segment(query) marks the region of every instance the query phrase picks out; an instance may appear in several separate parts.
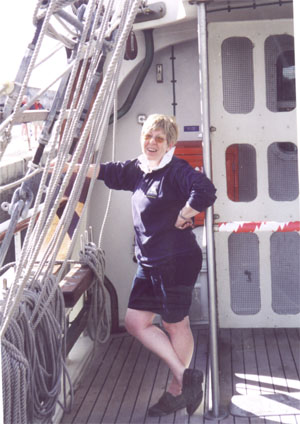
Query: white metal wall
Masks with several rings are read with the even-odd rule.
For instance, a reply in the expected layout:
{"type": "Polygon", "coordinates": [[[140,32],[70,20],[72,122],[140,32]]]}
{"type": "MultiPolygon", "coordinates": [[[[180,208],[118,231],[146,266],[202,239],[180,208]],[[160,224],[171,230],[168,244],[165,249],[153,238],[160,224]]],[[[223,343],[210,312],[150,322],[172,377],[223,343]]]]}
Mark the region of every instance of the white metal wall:
{"type": "MultiPolygon", "coordinates": [[[[291,142],[297,145],[296,126],[296,110],[285,112],[272,112],[267,108],[266,101],[265,54],[264,50],[265,40],[271,35],[289,34],[293,36],[293,25],[291,20],[214,23],[209,24],[208,29],[211,118],[211,125],[216,130],[211,133],[212,147],[212,160],[213,180],[218,189],[218,198],[215,204],[214,212],[218,218],[214,220],[216,224],[223,222],[276,222],[299,221],[299,197],[291,201],[276,201],[271,199],[269,195],[267,158],[269,146],[275,142],[291,142]],[[231,37],[245,37],[251,41],[254,73],[254,107],[249,113],[230,113],[225,110],[223,103],[222,59],[221,54],[222,42],[231,37]],[[227,147],[235,143],[240,144],[246,143],[254,147],[256,152],[257,196],[253,201],[236,202],[229,199],[227,195],[225,154],[227,147]]],[[[272,231],[256,231],[251,240],[255,241],[257,236],[259,285],[258,294],[260,298],[258,311],[235,313],[232,307],[232,285],[230,281],[229,266],[229,240],[231,231],[215,232],[218,305],[219,323],[221,327],[264,327],[277,326],[286,327],[299,325],[300,319],[300,313],[293,313],[287,314],[274,312],[271,271],[271,240],[272,231]]],[[[246,292],[240,295],[247,296],[246,292]]],[[[241,268],[245,265],[241,263],[241,268]]]]}

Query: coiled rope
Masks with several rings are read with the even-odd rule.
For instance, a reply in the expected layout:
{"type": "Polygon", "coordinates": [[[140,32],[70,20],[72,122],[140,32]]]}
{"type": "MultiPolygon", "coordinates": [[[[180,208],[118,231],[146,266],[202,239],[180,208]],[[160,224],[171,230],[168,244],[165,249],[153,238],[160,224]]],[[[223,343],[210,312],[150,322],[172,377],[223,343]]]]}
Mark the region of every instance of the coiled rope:
{"type": "Polygon", "coordinates": [[[87,328],[88,333],[93,341],[103,343],[108,340],[110,333],[110,322],[106,299],[108,295],[104,285],[104,272],[105,266],[104,251],[96,246],[92,241],[87,244],[85,244],[84,249],[80,251],[80,261],[93,270],[94,278],[92,285],[87,294],[91,300],[91,302],[88,319],[87,328]]]}
{"type": "MultiPolygon", "coordinates": [[[[33,213],[25,239],[20,259],[16,266],[14,280],[2,308],[1,333],[3,369],[5,408],[5,424],[33,423],[37,420],[48,423],[54,411],[61,385],[61,375],[66,376],[64,367],[66,323],[64,305],[58,283],[65,271],[67,260],[71,257],[79,231],[79,221],[64,263],[55,278],[52,273],[58,251],[69,226],[82,189],[87,171],[96,151],[96,164],[100,161],[117,84],[120,66],[125,44],[139,6],[140,0],[109,1],[103,14],[103,1],[90,0],[87,6],[83,29],[77,49],[56,128],[50,142],[48,156],[33,209],[33,213]],[[74,139],[78,134],[78,125],[95,71],[106,47],[105,38],[113,33],[114,45],[101,85],[76,147],[66,175],[62,177],[63,169],[66,162],[74,139]],[[82,163],[60,222],[43,256],[37,266],[39,252],[80,156],[82,163]],[[51,161],[59,144],[59,148],[56,164],[50,180],[42,210],[37,218],[51,161]],[[13,361],[19,361],[14,366],[20,371],[14,378],[19,380],[9,382],[8,369],[13,367],[13,361]],[[67,107],[70,111],[68,120],[63,130],[63,140],[60,139],[67,107]],[[79,77],[74,94],[72,90],[76,77],[79,77]],[[24,382],[20,387],[19,381],[24,382]]],[[[104,341],[108,338],[109,321],[105,305],[104,274],[104,259],[102,251],[89,243],[81,255],[81,260],[92,268],[97,279],[91,290],[93,302],[89,319],[88,331],[95,340],[104,341]],[[101,322],[95,325],[96,320],[101,322]]],[[[62,3],[51,0],[45,14],[41,38],[44,34],[52,12],[62,3]]],[[[91,195],[96,176],[94,172],[82,215],[83,216],[91,195]]]]}

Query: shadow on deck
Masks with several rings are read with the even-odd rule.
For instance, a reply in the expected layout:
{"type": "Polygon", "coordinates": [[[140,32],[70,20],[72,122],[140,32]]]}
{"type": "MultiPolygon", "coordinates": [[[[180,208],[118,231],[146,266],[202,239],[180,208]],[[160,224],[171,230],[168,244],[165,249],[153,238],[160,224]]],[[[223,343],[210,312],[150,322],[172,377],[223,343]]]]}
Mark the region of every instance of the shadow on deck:
{"type": "Polygon", "coordinates": [[[65,414],[60,424],[129,424],[133,423],[140,424],[171,424],[205,424],[209,423],[240,424],[277,423],[300,424],[300,388],[299,379],[300,349],[300,338],[299,331],[295,329],[222,329],[219,333],[220,396],[222,405],[231,412],[224,420],[207,419],[204,414],[212,407],[209,392],[208,329],[193,328],[195,343],[195,352],[191,366],[202,369],[205,375],[205,395],[202,403],[194,415],[189,417],[185,410],[160,418],[151,418],[147,416],[147,408],[157,401],[166,387],[170,376],[168,368],[155,356],[145,349],[142,345],[127,334],[112,336],[106,344],[99,346],[76,391],[71,413],[65,414]],[[263,403],[266,399],[270,401],[267,406],[263,403]],[[233,396],[234,403],[230,402],[233,396]]]}

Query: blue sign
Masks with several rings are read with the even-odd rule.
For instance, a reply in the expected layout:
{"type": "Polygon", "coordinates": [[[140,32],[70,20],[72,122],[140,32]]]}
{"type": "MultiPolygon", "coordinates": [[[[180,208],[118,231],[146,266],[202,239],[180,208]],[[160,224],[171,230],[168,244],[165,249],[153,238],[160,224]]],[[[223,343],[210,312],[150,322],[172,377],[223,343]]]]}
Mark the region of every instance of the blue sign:
{"type": "Polygon", "coordinates": [[[199,126],[197,125],[193,125],[189,126],[184,126],[184,132],[199,132],[199,126]]]}

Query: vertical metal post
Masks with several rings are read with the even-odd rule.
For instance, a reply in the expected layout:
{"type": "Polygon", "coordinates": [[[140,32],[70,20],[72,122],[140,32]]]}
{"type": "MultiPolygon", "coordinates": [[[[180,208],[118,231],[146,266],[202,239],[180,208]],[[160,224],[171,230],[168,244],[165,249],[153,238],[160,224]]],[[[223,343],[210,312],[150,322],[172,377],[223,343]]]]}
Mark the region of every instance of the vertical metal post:
{"type": "Polygon", "coordinates": [[[300,22],[300,7],[299,2],[293,1],[293,9],[294,29],[295,51],[296,78],[296,95],[297,105],[296,109],[297,119],[297,139],[298,161],[298,175],[300,180],[300,121],[300,106],[299,108],[300,100],[300,76],[299,72],[300,66],[300,30],[299,26],[300,22]]]}
{"type": "MultiPolygon", "coordinates": [[[[213,217],[212,206],[206,211],[206,232],[207,250],[208,272],[209,311],[210,331],[210,350],[212,394],[212,411],[208,411],[205,418],[212,419],[220,419],[228,415],[220,410],[219,372],[218,357],[217,328],[217,318],[215,276],[214,237],[213,239],[213,217]]],[[[202,2],[197,4],[198,34],[199,70],[200,94],[200,110],[202,121],[203,151],[204,170],[208,178],[211,178],[210,131],[209,104],[208,70],[207,55],[207,39],[206,16],[206,4],[202,2]]]]}

